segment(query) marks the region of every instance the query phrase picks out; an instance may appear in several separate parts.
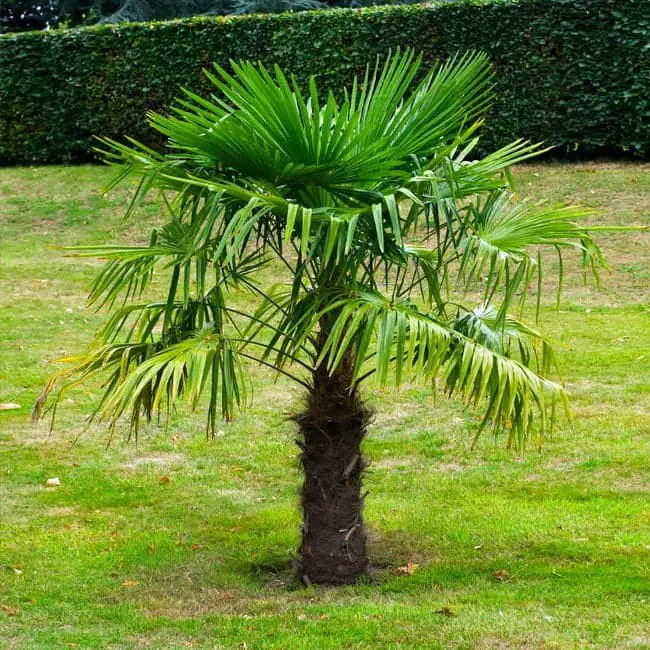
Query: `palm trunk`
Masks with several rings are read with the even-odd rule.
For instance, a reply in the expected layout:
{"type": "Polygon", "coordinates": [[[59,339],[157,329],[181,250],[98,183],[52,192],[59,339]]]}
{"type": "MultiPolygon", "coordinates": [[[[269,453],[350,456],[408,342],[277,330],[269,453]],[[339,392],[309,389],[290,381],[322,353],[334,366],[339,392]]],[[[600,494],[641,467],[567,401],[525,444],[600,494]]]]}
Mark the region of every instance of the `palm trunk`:
{"type": "Polygon", "coordinates": [[[361,482],[364,464],[361,454],[361,443],[365,435],[370,416],[352,385],[350,365],[345,360],[337,371],[331,375],[324,367],[313,373],[312,388],[307,397],[306,410],[295,419],[300,427],[302,455],[301,462],[304,473],[304,482],[302,490],[303,524],[299,574],[304,583],[348,584],[353,582],[367,570],[366,537],[362,514],[363,501],[361,482]]]}

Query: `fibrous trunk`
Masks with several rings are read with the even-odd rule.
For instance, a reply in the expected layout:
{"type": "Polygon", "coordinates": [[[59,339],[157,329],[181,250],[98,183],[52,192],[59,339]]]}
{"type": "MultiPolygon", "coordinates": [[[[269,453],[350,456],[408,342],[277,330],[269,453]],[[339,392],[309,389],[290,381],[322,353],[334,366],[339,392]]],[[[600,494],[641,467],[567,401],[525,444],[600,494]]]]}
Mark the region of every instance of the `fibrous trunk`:
{"type": "Polygon", "coordinates": [[[346,584],[353,582],[367,570],[366,537],[362,514],[363,500],[361,481],[364,465],[361,453],[361,443],[365,435],[370,416],[352,386],[351,373],[345,361],[343,367],[332,374],[322,367],[314,373],[305,411],[296,418],[300,428],[301,463],[304,471],[304,482],[302,490],[303,526],[299,568],[300,577],[305,583],[346,584]]]}

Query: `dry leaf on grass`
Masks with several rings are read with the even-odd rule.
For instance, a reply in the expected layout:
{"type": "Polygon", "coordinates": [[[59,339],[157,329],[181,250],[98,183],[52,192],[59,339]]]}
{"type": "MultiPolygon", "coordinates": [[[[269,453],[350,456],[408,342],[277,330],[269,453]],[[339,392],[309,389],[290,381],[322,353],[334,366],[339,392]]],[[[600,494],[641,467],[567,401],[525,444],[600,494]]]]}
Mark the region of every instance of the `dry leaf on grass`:
{"type": "Polygon", "coordinates": [[[167,484],[171,482],[171,479],[169,478],[170,477],[164,476],[160,478],[159,481],[162,484],[167,484]]]}
{"type": "Polygon", "coordinates": [[[449,607],[445,606],[435,612],[436,614],[443,615],[449,617],[455,617],[456,615],[449,607]]]}
{"type": "Polygon", "coordinates": [[[504,581],[508,579],[510,576],[509,572],[506,570],[502,569],[494,572],[493,575],[496,579],[500,581],[504,581]]]}
{"type": "Polygon", "coordinates": [[[407,574],[412,576],[419,567],[419,565],[413,562],[408,562],[406,566],[398,567],[397,572],[407,574]]]}

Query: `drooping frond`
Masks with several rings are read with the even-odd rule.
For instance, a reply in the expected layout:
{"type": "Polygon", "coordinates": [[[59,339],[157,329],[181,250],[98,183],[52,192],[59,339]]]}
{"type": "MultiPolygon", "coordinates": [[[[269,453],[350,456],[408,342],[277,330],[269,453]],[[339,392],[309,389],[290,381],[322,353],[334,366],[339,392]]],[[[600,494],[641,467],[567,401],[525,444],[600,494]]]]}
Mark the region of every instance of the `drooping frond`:
{"type": "Polygon", "coordinates": [[[566,400],[562,386],[549,377],[557,365],[552,350],[537,332],[512,319],[504,329],[496,325],[493,311],[477,310],[450,324],[420,310],[411,302],[394,302],[381,295],[367,292],[358,292],[356,296],[334,302],[317,317],[322,320],[328,313],[337,314],[318,360],[336,368],[346,353],[352,352],[355,359],[353,377],[358,382],[374,374],[380,385],[385,385],[391,376],[398,387],[403,381],[428,381],[440,378],[447,393],[460,395],[464,402],[484,409],[485,415],[480,432],[491,420],[497,428],[503,426],[511,431],[511,444],[522,443],[535,426],[534,414],[538,413],[537,434],[542,437],[546,429],[548,412],[566,400]],[[534,351],[535,343],[541,343],[542,349],[539,358],[534,351]],[[369,360],[373,367],[368,371],[369,360]]]}
{"type": "Polygon", "coordinates": [[[538,331],[510,315],[501,318],[499,309],[495,306],[482,305],[474,309],[458,315],[453,325],[454,329],[469,338],[502,355],[520,360],[526,367],[531,368],[542,377],[547,378],[554,376],[561,379],[561,372],[555,352],[550,342],[538,331]]]}
{"type": "Polygon", "coordinates": [[[166,346],[138,342],[101,345],[83,357],[68,360],[76,363],[73,367],[58,374],[48,383],[37,403],[35,415],[40,415],[40,409],[50,393],[56,391],[59,382],[57,402],[63,392],[98,375],[107,376],[103,397],[92,418],[115,425],[122,416],[127,416],[136,432],[141,415],[150,420],[153,414],[164,406],[169,407],[182,397],[194,410],[203,394],[207,394],[207,428],[213,433],[218,413],[226,420],[231,420],[236,410],[245,406],[248,393],[248,383],[236,346],[227,338],[215,332],[210,324],[182,341],[166,346]]]}

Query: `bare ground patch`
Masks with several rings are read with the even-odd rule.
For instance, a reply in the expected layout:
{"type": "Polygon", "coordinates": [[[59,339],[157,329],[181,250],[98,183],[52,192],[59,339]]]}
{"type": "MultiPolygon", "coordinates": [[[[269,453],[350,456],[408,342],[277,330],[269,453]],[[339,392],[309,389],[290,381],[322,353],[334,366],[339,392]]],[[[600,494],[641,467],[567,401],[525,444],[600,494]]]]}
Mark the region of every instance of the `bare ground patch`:
{"type": "Polygon", "coordinates": [[[178,453],[166,453],[164,454],[147,455],[134,458],[122,464],[122,466],[128,469],[138,469],[146,465],[160,466],[184,464],[187,460],[185,455],[178,453]]]}

